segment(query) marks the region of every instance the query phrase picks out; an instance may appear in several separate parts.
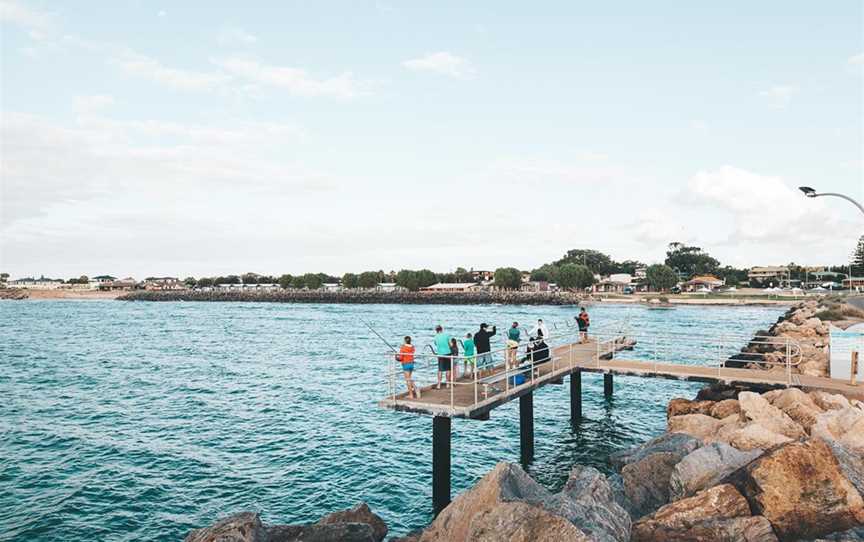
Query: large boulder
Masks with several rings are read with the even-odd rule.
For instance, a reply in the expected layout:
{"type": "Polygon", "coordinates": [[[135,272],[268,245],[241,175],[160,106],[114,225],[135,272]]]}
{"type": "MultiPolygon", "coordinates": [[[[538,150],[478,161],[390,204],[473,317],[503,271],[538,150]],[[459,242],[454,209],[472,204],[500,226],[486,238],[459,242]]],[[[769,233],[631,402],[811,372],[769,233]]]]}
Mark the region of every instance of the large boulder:
{"type": "Polygon", "coordinates": [[[630,536],[630,518],[626,510],[616,503],[613,490],[606,478],[598,470],[588,467],[574,467],[563,490],[554,495],[533,480],[517,465],[501,462],[471,489],[454,499],[421,535],[420,542],[450,542],[488,540],[500,540],[534,542],[565,540],[589,540],[599,542],[626,542],[630,536]]]}
{"type": "Polygon", "coordinates": [[[843,474],[840,467],[829,446],[821,439],[811,439],[805,442],[792,442],[772,450],[728,478],[747,498],[754,513],[766,516],[781,539],[813,538],[836,531],[850,528],[864,522],[864,500],[853,485],[843,474]]]}
{"type": "Polygon", "coordinates": [[[717,433],[723,424],[720,420],[708,415],[695,413],[696,414],[686,414],[672,417],[667,420],[667,430],[671,432],[683,433],[702,440],[709,438],[717,433]]]}
{"type": "Polygon", "coordinates": [[[770,525],[765,518],[753,518],[747,501],[733,485],[723,484],[700,492],[695,495],[664,506],[650,516],[641,519],[633,525],[632,540],[636,542],[711,541],[772,541],[776,540],[770,525]]]}
{"type": "MultiPolygon", "coordinates": [[[[381,542],[375,536],[370,525],[363,523],[334,523],[323,525],[319,524],[301,525],[279,525],[268,528],[268,542],[328,542],[336,540],[343,542],[381,542]]],[[[223,542],[221,538],[217,542],[223,542]]]]}
{"type": "Polygon", "coordinates": [[[830,440],[826,442],[831,448],[835,458],[837,459],[840,469],[843,474],[852,484],[863,498],[864,496],[864,455],[857,451],[846,447],[839,442],[830,440]]]}
{"type": "Polygon", "coordinates": [[[864,526],[860,526],[849,530],[830,534],[815,540],[812,542],[864,542],[864,526]]]}
{"type": "Polygon", "coordinates": [[[758,393],[748,392],[741,392],[738,397],[739,405],[741,410],[740,417],[742,421],[755,421],[768,430],[781,434],[794,440],[803,438],[807,435],[802,426],[793,420],[784,412],[770,403],[758,393]]]}
{"type": "MultiPolygon", "coordinates": [[[[788,389],[778,390],[775,397],[770,401],[772,405],[778,408],[809,432],[810,428],[816,421],[816,417],[824,411],[821,409],[809,395],[797,388],[786,388],[788,389]]],[[[767,395],[763,393],[763,398],[767,395]]]]}
{"type": "Polygon", "coordinates": [[[811,436],[837,441],[846,447],[864,455],[864,411],[851,407],[840,410],[829,410],[818,415],[815,422],[811,428],[811,436]]]}
{"type": "Polygon", "coordinates": [[[667,404],[667,419],[676,416],[687,414],[692,414],[696,413],[701,414],[709,414],[711,409],[715,405],[714,401],[702,400],[704,401],[693,401],[683,398],[674,398],[667,404]]]}
{"type": "Polygon", "coordinates": [[[609,460],[613,467],[620,471],[624,465],[640,460],[653,453],[662,452],[674,452],[682,455],[682,457],[702,445],[702,441],[689,435],[681,433],[669,432],[671,433],[665,433],[643,444],[630,449],[622,450],[610,454],[609,460]]]}
{"type": "Polygon", "coordinates": [[[719,419],[723,419],[733,415],[737,415],[740,411],[740,407],[737,399],[727,399],[714,403],[709,413],[713,417],[719,419]]]}
{"type": "Polygon", "coordinates": [[[209,527],[192,530],[185,538],[185,542],[269,542],[269,536],[266,528],[261,521],[258,513],[252,512],[241,512],[222,519],[209,527]]]}
{"type": "Polygon", "coordinates": [[[576,466],[571,471],[567,482],[561,492],[552,496],[543,503],[542,507],[559,515],[578,525],[579,529],[593,540],[600,542],[625,542],[630,539],[631,519],[627,510],[617,503],[613,487],[604,475],[594,467],[576,466]]]}
{"type": "Polygon", "coordinates": [[[755,422],[751,422],[740,428],[735,428],[727,434],[721,435],[723,441],[727,442],[734,447],[740,450],[746,451],[758,449],[768,449],[781,444],[787,443],[793,441],[788,437],[766,428],[759,423],[755,422]]]}
{"type": "Polygon", "coordinates": [[[718,442],[701,447],[686,456],[674,467],[670,477],[670,487],[669,496],[671,501],[676,501],[694,494],[717,484],[724,478],[762,455],[763,451],[759,449],[748,451],[740,451],[726,443],[718,442]]]}
{"type": "Polygon", "coordinates": [[[388,527],[382,518],[372,512],[366,503],[361,503],[350,509],[336,512],[325,516],[319,520],[318,525],[330,525],[344,523],[359,523],[368,525],[372,528],[373,537],[376,541],[380,541],[384,539],[388,531],[388,527]]]}
{"type": "Polygon", "coordinates": [[[840,410],[852,407],[849,401],[845,396],[837,394],[833,394],[819,390],[817,390],[809,393],[815,404],[823,410],[840,410]]]}
{"type": "Polygon", "coordinates": [[[658,452],[649,455],[641,460],[625,465],[621,472],[625,494],[632,506],[629,510],[634,517],[639,517],[652,512],[661,506],[669,502],[669,481],[674,467],[682,458],[681,453],[669,452],[658,452]]]}

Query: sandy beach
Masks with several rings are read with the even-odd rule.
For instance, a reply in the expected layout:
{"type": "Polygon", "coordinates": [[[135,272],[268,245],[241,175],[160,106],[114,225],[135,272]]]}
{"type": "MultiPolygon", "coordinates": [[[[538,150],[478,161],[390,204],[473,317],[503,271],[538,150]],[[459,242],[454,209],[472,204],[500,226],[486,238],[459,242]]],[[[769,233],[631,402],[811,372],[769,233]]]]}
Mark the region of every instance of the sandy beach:
{"type": "Polygon", "coordinates": [[[62,289],[9,289],[0,291],[0,299],[8,297],[4,293],[12,294],[13,292],[19,295],[22,291],[26,297],[22,299],[39,300],[65,299],[76,300],[92,300],[96,299],[113,300],[126,292],[120,291],[82,290],[62,289]]]}

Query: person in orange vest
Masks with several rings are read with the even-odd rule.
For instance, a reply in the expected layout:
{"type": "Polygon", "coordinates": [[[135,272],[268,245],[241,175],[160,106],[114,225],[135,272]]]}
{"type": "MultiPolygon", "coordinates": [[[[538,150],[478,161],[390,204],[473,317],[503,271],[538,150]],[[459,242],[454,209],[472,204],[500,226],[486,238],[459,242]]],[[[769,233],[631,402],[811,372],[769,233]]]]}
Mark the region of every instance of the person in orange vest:
{"type": "Polygon", "coordinates": [[[420,394],[414,383],[412,376],[414,369],[414,362],[415,348],[412,344],[412,340],[410,336],[404,336],[404,342],[401,346],[398,354],[396,354],[396,360],[401,363],[408,391],[408,398],[420,398],[420,394]]]}
{"type": "Polygon", "coordinates": [[[590,319],[588,314],[585,308],[581,307],[580,313],[577,317],[577,321],[580,337],[580,343],[588,342],[588,329],[590,325],[590,319]]]}

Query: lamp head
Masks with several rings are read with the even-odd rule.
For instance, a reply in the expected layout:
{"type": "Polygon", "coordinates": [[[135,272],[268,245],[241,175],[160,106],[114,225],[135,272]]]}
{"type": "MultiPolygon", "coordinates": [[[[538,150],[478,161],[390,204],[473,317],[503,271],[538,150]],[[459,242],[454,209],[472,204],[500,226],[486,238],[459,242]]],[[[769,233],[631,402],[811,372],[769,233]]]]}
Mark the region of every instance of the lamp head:
{"type": "Polygon", "coordinates": [[[802,186],[798,188],[808,197],[816,197],[816,192],[813,188],[805,186],[802,186]]]}

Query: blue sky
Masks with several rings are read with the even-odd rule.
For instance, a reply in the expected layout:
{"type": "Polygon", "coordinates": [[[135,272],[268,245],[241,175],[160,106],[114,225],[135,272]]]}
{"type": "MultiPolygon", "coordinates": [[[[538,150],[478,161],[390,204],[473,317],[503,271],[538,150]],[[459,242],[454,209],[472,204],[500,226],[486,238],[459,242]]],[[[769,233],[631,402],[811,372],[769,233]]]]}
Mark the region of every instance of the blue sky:
{"type": "Polygon", "coordinates": [[[805,200],[795,188],[803,184],[864,198],[862,91],[864,52],[861,2],[590,3],[442,2],[182,2],[47,2],[2,0],[0,267],[14,275],[195,275],[253,271],[268,273],[323,271],[335,274],[368,269],[536,267],[575,247],[597,248],[621,259],[661,260],[668,241],[700,244],[724,262],[743,266],[794,262],[812,264],[846,261],[864,222],[853,206],[836,199],[805,200]]]}

